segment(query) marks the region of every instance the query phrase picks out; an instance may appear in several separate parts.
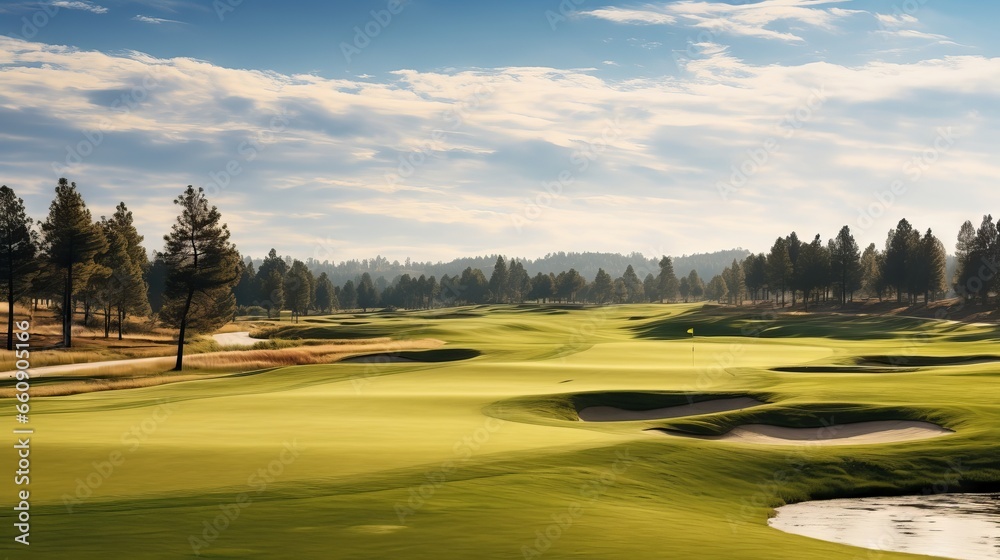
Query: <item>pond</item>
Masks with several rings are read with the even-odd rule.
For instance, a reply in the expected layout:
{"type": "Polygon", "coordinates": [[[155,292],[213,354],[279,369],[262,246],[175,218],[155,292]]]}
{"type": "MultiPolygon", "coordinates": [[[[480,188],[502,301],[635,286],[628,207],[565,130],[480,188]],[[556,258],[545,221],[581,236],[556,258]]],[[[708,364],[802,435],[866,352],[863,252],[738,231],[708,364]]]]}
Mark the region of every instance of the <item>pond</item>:
{"type": "Polygon", "coordinates": [[[770,526],[783,531],[813,538],[877,550],[913,553],[965,560],[1000,559],[1000,494],[937,494],[935,495],[810,501],[777,508],[777,516],[768,521],[770,526]]]}

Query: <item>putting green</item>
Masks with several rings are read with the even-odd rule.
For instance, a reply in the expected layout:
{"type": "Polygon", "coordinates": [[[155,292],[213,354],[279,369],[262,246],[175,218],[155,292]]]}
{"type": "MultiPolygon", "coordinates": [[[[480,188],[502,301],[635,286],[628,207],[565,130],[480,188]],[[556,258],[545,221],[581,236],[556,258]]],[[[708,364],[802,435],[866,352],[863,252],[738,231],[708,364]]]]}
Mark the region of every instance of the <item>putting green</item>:
{"type": "MultiPolygon", "coordinates": [[[[320,339],[379,337],[440,339],[447,344],[421,361],[353,363],[288,367],[248,375],[32,401],[31,558],[179,557],[284,558],[749,558],[826,559],[867,557],[864,550],[783,533],[766,526],[775,506],[808,499],[948,490],[996,490],[999,486],[1000,376],[992,356],[1000,331],[993,327],[909,319],[831,315],[775,316],[765,312],[684,305],[646,305],[583,309],[549,306],[481,306],[442,311],[308,318],[277,333],[277,337],[320,339]],[[956,432],[945,437],[898,443],[822,447],[725,443],[657,434],[655,428],[714,438],[742,425],[766,424],[795,428],[890,421],[931,423],[956,432]],[[713,400],[761,404],[748,407],[694,407],[692,415],[623,421],[582,422],[577,412],[588,405],[643,411],[713,400]],[[886,374],[840,370],[850,366],[887,369],[886,374]]],[[[16,471],[13,451],[0,457],[8,472],[16,471]]],[[[14,511],[3,508],[0,521],[11,528],[14,511]]],[[[14,402],[0,402],[11,426],[14,402]]],[[[884,559],[913,557],[879,552],[884,559]]],[[[4,494],[15,495],[10,476],[4,494]]]]}

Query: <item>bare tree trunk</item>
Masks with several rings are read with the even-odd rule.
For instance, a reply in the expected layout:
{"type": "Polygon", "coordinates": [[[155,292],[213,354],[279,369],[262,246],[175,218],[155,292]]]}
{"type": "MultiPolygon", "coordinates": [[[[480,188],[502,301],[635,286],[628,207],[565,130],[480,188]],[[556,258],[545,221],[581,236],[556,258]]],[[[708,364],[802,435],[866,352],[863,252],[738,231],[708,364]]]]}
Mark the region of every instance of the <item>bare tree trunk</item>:
{"type": "Polygon", "coordinates": [[[66,282],[64,294],[63,313],[63,340],[65,348],[70,348],[72,343],[72,337],[71,332],[72,320],[74,312],[73,306],[72,293],[73,280],[72,263],[67,270],[66,282]]]}
{"type": "Polygon", "coordinates": [[[185,336],[189,310],[192,302],[194,290],[189,288],[185,303],[184,309],[181,318],[178,341],[178,351],[174,371],[181,371],[182,369],[185,336]]]}
{"type": "Polygon", "coordinates": [[[12,351],[14,348],[13,334],[14,326],[14,316],[15,312],[14,307],[15,303],[14,292],[14,282],[13,271],[11,267],[8,267],[7,297],[8,305],[7,338],[7,350],[12,351]]]}

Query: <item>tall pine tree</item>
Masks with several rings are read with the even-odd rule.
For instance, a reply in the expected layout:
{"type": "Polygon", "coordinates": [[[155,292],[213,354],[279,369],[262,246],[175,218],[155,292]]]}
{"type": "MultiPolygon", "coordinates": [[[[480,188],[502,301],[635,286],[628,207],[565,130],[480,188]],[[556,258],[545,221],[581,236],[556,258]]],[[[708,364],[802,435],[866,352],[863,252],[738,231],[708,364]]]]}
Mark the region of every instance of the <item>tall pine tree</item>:
{"type": "Polygon", "coordinates": [[[18,198],[12,189],[5,185],[0,188],[0,274],[1,288],[6,295],[8,306],[7,337],[7,350],[14,350],[14,330],[15,302],[31,289],[31,282],[37,270],[35,256],[38,249],[38,242],[36,234],[31,228],[33,222],[26,214],[22,198],[18,198]]]}
{"type": "Polygon", "coordinates": [[[174,202],[182,209],[170,233],[164,237],[165,243],[163,258],[167,266],[166,302],[160,316],[169,324],[179,329],[177,356],[175,370],[182,370],[185,338],[187,330],[206,331],[214,329],[228,321],[235,311],[235,298],[232,289],[239,279],[241,271],[240,256],[231,242],[228,227],[221,223],[221,215],[217,208],[209,205],[202,188],[188,187],[174,202]]]}
{"type": "Polygon", "coordinates": [[[63,276],[62,327],[64,347],[72,347],[72,324],[75,304],[73,297],[77,288],[76,281],[79,275],[86,275],[88,267],[92,265],[95,257],[106,250],[107,242],[99,226],[92,221],[91,215],[76,187],[76,183],[70,183],[64,178],[60,178],[56,190],[56,196],[51,204],[47,220],[41,224],[44,251],[47,259],[63,276]]]}
{"type": "MultiPolygon", "coordinates": [[[[115,214],[109,219],[102,219],[101,226],[108,243],[108,250],[102,258],[102,264],[112,270],[107,282],[106,312],[114,311],[119,341],[123,338],[124,323],[129,316],[145,316],[151,312],[148,296],[148,286],[143,275],[149,267],[148,257],[141,244],[143,239],[134,226],[132,214],[122,201],[116,208],[115,214]]],[[[109,321],[106,315],[106,337],[109,321]]]]}

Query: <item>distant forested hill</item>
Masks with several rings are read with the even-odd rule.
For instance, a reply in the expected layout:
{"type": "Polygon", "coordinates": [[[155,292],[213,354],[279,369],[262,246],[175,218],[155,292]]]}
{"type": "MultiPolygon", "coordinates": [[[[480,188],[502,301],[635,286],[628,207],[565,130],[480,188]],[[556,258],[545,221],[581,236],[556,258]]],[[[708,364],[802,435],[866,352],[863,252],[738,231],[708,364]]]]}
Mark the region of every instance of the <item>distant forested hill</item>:
{"type": "MultiPolygon", "coordinates": [[[[382,276],[388,282],[405,273],[415,277],[422,274],[439,278],[444,275],[456,276],[469,267],[481,269],[486,277],[490,277],[498,255],[485,256],[460,258],[446,263],[416,262],[408,260],[404,262],[390,261],[380,256],[370,259],[345,261],[334,264],[307,259],[306,264],[316,276],[325,271],[335,285],[342,285],[368,271],[375,280],[382,276]]],[[[587,252],[583,253],[556,252],[537,259],[523,259],[510,255],[504,255],[505,260],[516,259],[522,262],[530,277],[540,272],[558,274],[573,268],[589,281],[594,278],[600,267],[614,278],[620,277],[630,264],[641,279],[651,272],[655,276],[659,273],[658,263],[661,256],[647,258],[639,253],[628,254],[587,252]]],[[[678,276],[687,275],[693,268],[706,282],[719,273],[735,259],[741,261],[750,253],[746,249],[738,248],[710,253],[676,256],[672,256],[675,271],[678,276]]],[[[256,258],[253,263],[259,269],[262,259],[256,258]]],[[[291,257],[286,257],[287,262],[291,263],[291,257]]]]}

